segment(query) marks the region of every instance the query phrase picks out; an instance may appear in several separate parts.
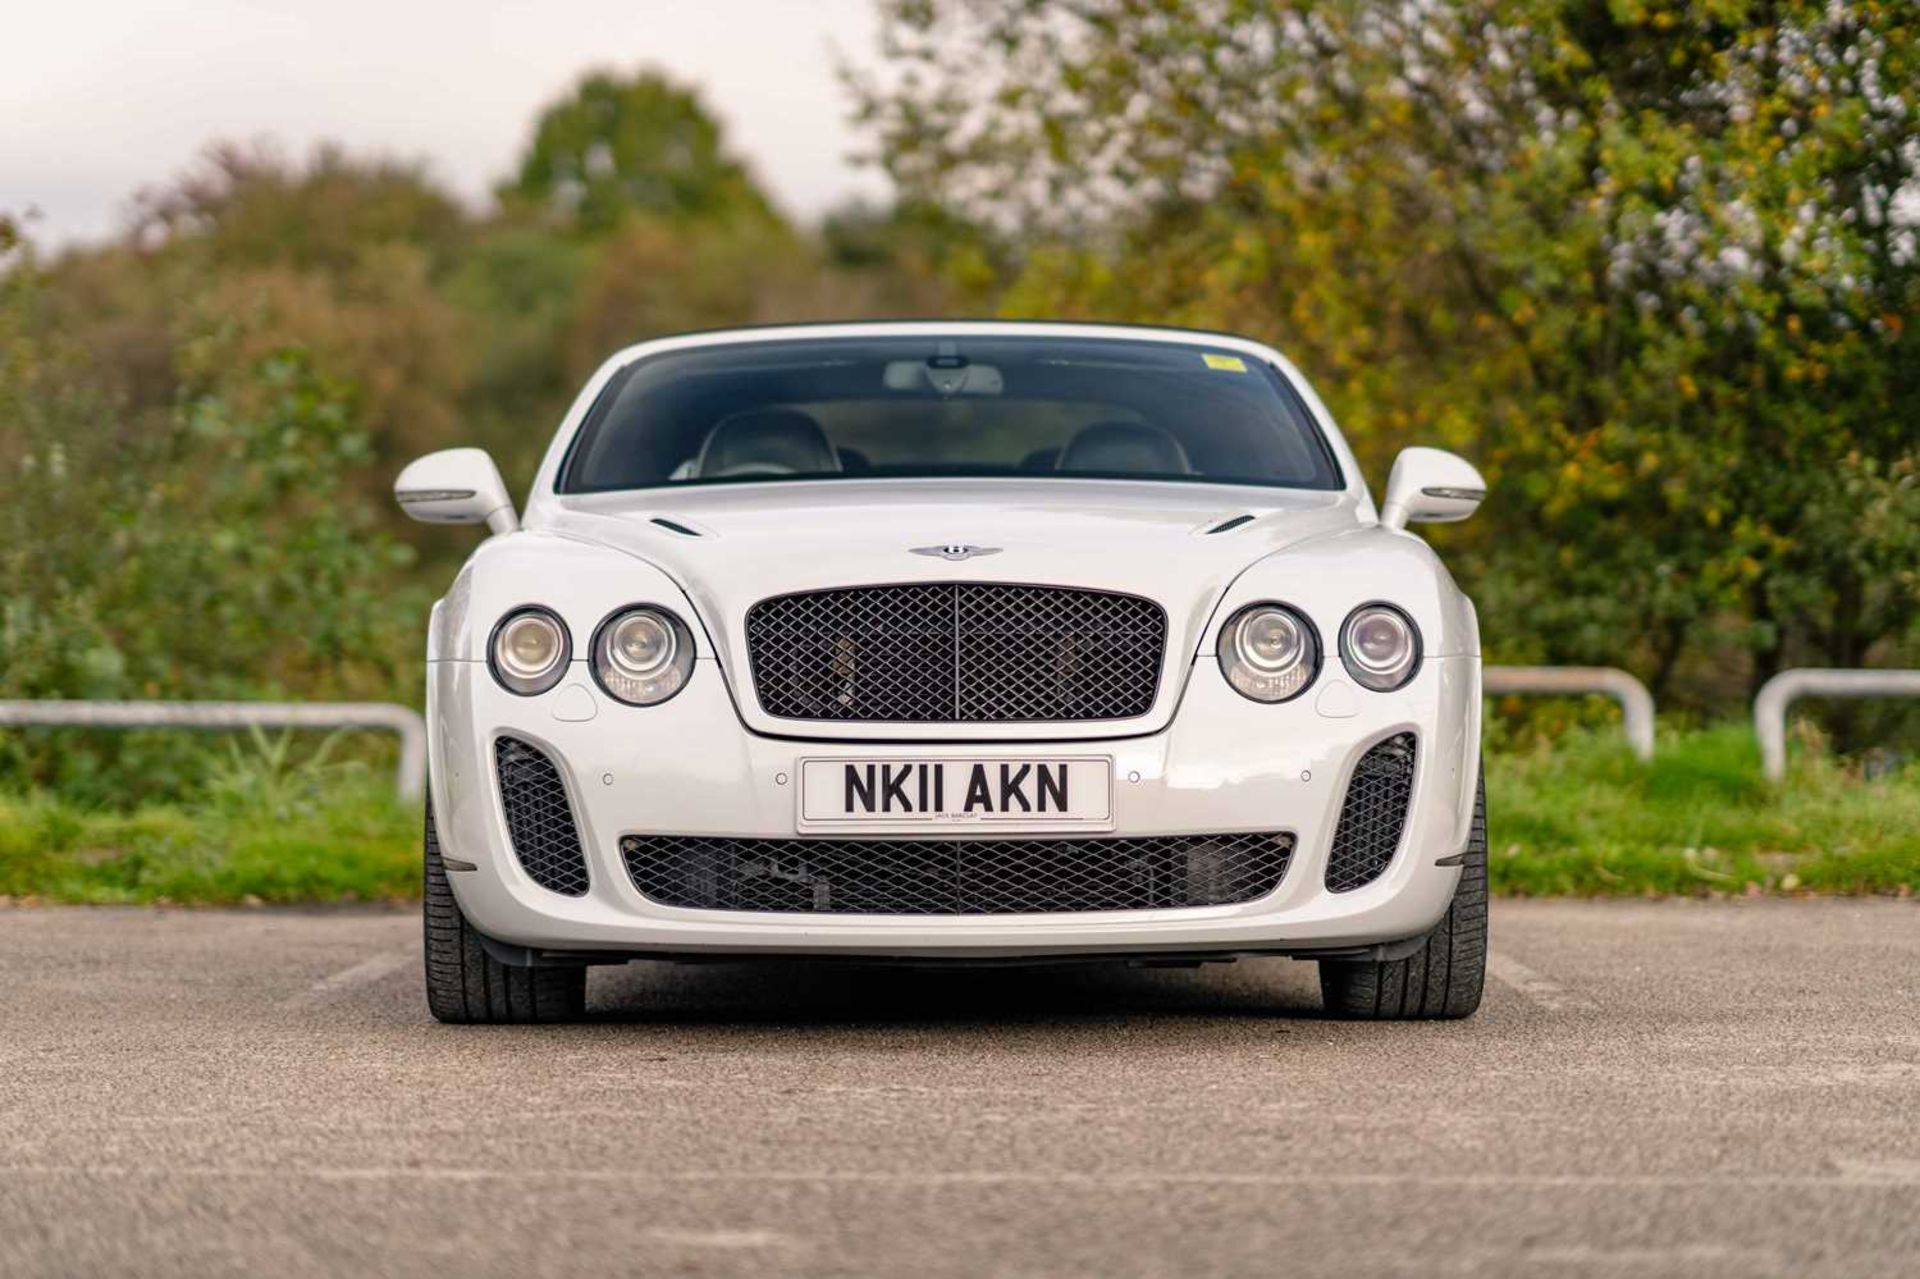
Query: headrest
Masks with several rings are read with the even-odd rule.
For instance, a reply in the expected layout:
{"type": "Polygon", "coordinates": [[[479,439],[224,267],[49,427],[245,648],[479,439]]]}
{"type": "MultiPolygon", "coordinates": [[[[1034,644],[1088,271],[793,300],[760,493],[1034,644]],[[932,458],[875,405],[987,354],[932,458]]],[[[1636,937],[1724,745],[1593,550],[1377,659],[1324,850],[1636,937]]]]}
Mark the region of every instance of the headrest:
{"type": "Polygon", "coordinates": [[[834,473],[842,470],[838,456],[817,421],[796,409],[754,409],[723,419],[712,428],[704,442],[695,471],[702,478],[733,475],[834,473]]]}
{"type": "Polygon", "coordinates": [[[1056,470],[1158,474],[1193,474],[1193,469],[1181,442],[1168,432],[1146,424],[1121,421],[1107,421],[1090,424],[1076,433],[1062,451],[1056,465],[1056,470]]]}

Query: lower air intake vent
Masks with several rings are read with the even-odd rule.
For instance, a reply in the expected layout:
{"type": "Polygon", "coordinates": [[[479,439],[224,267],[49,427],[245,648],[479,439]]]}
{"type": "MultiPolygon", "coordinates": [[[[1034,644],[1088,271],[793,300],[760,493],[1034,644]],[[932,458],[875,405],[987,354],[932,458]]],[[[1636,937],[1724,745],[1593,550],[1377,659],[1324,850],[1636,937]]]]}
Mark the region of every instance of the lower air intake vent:
{"type": "Polygon", "coordinates": [[[584,896],[590,883],[581,842],[562,779],[554,763],[538,748],[517,738],[503,736],[496,740],[496,759],[503,809],[514,853],[527,874],[540,886],[568,896],[584,896]]]}
{"type": "Polygon", "coordinates": [[[892,915],[938,915],[1082,912],[1218,905],[1251,901],[1276,889],[1284,874],[1296,841],[1290,833],[1257,833],[1149,838],[938,840],[736,839],[683,836],[626,836],[619,845],[636,888],[657,903],[678,907],[760,912],[892,915]]]}
{"type": "Polygon", "coordinates": [[[1352,891],[1375,881],[1387,870],[1399,845],[1412,792],[1416,755],[1415,735],[1402,733],[1377,743],[1361,757],[1350,780],[1326,871],[1326,887],[1333,892],[1352,891]]]}

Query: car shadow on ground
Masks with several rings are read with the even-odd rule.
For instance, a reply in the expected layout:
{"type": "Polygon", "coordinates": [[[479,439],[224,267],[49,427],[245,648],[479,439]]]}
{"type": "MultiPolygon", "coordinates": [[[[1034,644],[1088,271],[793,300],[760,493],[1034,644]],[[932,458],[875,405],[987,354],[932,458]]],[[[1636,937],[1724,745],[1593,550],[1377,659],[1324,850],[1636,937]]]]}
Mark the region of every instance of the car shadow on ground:
{"type": "Polygon", "coordinates": [[[1320,1018],[1322,1014],[1313,965],[1264,958],[1185,969],[1134,968],[1110,963],[1065,966],[932,968],[824,963],[635,964],[596,970],[589,986],[589,1020],[603,1024],[801,1026],[851,1025],[998,1026],[1027,1023],[1110,1023],[1138,1018],[1320,1018]]]}

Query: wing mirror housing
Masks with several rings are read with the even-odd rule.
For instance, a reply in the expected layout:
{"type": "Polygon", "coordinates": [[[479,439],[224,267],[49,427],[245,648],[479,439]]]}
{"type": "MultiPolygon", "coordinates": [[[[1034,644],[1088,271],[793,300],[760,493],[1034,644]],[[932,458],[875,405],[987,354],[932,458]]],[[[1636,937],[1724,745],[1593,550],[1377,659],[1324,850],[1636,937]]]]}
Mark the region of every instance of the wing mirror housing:
{"type": "Polygon", "coordinates": [[[1427,447],[1408,447],[1398,455],[1392,467],[1380,516],[1381,526],[1401,530],[1410,522],[1455,522],[1471,517],[1486,495],[1487,485],[1477,468],[1454,453],[1427,447]]]}
{"type": "Polygon", "coordinates": [[[443,450],[423,456],[406,466],[395,481],[394,496],[404,511],[415,521],[440,524],[485,523],[493,534],[511,533],[519,528],[518,518],[502,477],[487,451],[470,447],[443,450]]]}

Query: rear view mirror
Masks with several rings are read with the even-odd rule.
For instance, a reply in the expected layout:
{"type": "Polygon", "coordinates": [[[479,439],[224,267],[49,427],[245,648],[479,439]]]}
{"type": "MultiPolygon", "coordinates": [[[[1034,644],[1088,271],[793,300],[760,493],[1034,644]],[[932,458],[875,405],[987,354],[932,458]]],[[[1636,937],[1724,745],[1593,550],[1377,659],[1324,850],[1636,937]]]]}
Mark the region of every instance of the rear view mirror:
{"type": "Polygon", "coordinates": [[[887,389],[904,392],[923,392],[929,389],[944,398],[960,395],[998,396],[1004,392],[1004,380],[1001,370],[996,366],[970,363],[955,357],[943,363],[941,357],[926,361],[891,361],[885,367],[883,377],[887,389]]]}
{"type": "Polygon", "coordinates": [[[397,477],[394,488],[396,500],[410,517],[421,522],[451,524],[484,522],[494,534],[510,533],[520,527],[509,494],[494,462],[484,450],[476,448],[453,448],[432,453],[410,463],[397,477]]]}
{"type": "Polygon", "coordinates": [[[1456,522],[1472,515],[1486,495],[1487,483],[1473,465],[1457,455],[1442,450],[1423,447],[1409,447],[1398,455],[1391,471],[1380,516],[1381,526],[1399,530],[1410,522],[1456,522]]]}

